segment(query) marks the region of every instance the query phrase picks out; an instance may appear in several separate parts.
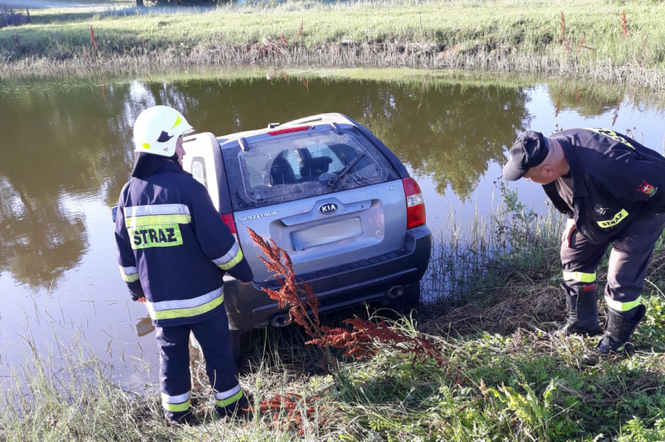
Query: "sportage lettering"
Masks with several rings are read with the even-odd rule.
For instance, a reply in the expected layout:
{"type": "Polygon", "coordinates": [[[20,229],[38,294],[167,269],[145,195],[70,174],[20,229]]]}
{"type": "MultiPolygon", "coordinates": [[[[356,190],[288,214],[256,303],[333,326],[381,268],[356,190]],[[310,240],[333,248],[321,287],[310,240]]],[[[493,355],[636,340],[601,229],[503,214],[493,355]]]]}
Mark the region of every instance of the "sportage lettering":
{"type": "Polygon", "coordinates": [[[271,211],[273,212],[269,212],[255,215],[251,215],[243,217],[238,218],[239,221],[244,221],[258,219],[273,216],[278,214],[278,211],[271,211]]]}
{"type": "Polygon", "coordinates": [[[181,233],[178,225],[165,225],[161,226],[147,226],[133,229],[129,232],[132,239],[132,249],[139,249],[155,247],[168,247],[180,245],[183,243],[181,233]]]}

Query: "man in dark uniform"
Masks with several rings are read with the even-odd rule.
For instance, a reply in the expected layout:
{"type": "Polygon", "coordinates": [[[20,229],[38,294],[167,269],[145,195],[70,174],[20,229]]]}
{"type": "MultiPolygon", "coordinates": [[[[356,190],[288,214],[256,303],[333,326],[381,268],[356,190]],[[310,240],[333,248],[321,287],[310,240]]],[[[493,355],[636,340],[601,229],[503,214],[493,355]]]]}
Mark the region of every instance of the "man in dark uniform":
{"type": "Polygon", "coordinates": [[[624,135],[605,129],[570,129],[545,138],[542,133],[529,131],[519,136],[509,151],[510,160],[503,169],[503,177],[511,182],[523,178],[541,184],[556,208],[568,216],[562,240],[561,257],[563,268],[563,287],[567,299],[568,315],[567,324],[557,333],[564,336],[571,334],[591,336],[601,333],[597,315],[597,294],[596,269],[609,245],[613,243],[609,261],[605,298],[608,305],[608,319],[604,334],[596,349],[599,354],[622,353],[633,332],[646,313],[646,307],[641,304],[641,294],[648,263],[655,244],[665,226],[665,158],[624,135]]]}
{"type": "Polygon", "coordinates": [[[183,170],[181,164],[184,153],[182,135],[193,129],[179,112],[167,106],[154,106],[142,112],[134,124],[134,142],[138,157],[130,180],[124,187],[119,198],[115,233],[121,277],[127,282],[132,298],[145,304],[155,326],[160,356],[160,382],[164,412],[167,419],[177,422],[188,421],[190,416],[191,381],[189,367],[189,337],[192,332],[200,345],[206,360],[206,367],[216,402],[216,410],[221,416],[232,415],[244,401],[232,354],[230,334],[224,305],[223,276],[226,272],[243,281],[252,281],[253,274],[233,236],[214,207],[205,187],[183,170]]]}

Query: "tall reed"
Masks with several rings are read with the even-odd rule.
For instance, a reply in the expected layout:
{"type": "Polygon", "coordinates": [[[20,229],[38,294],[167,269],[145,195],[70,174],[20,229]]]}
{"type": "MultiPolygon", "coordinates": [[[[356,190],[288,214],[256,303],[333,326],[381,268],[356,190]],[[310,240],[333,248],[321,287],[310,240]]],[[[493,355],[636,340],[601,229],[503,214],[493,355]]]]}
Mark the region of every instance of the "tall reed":
{"type": "Polygon", "coordinates": [[[0,74],[7,76],[47,73],[49,67],[74,74],[78,71],[132,74],[167,67],[177,69],[203,65],[219,67],[258,66],[287,67],[379,67],[452,68],[473,70],[540,73],[570,78],[581,78],[662,88],[665,83],[663,48],[665,29],[662,8],[653,7],[648,0],[641,0],[625,5],[603,4],[599,15],[597,2],[584,0],[573,5],[561,5],[541,0],[518,2],[507,0],[473,2],[464,0],[452,2],[397,0],[381,3],[366,1],[333,4],[310,1],[288,1],[283,3],[234,5],[213,10],[148,8],[140,10],[130,8],[103,13],[98,11],[68,11],[35,13],[33,24],[0,31],[0,74]],[[92,25],[97,43],[94,56],[89,55],[92,25]],[[20,48],[14,47],[14,35],[20,42],[20,48]]]}

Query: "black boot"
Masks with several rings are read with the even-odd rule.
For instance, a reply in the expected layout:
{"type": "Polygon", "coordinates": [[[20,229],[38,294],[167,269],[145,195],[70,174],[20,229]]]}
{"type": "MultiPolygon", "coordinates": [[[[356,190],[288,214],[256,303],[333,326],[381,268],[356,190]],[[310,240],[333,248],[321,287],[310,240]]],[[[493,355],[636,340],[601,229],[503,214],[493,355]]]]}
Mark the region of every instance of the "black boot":
{"type": "Polygon", "coordinates": [[[228,406],[224,407],[217,405],[216,410],[219,417],[238,417],[243,415],[249,411],[249,402],[244,395],[236,402],[228,406]]]}
{"type": "Polygon", "coordinates": [[[168,422],[175,425],[192,424],[194,420],[194,416],[190,410],[182,412],[171,412],[165,410],[164,415],[168,422]]]}
{"type": "Polygon", "coordinates": [[[632,334],[646,314],[647,308],[643,305],[639,305],[634,311],[624,312],[618,312],[611,309],[608,310],[608,319],[604,335],[602,338],[595,351],[601,355],[607,355],[613,353],[622,353],[626,351],[626,344],[630,342],[630,338],[632,334]],[[633,317],[627,320],[626,316],[633,317]]]}
{"type": "Polygon", "coordinates": [[[593,336],[603,333],[598,323],[597,302],[597,284],[591,284],[580,286],[575,290],[564,284],[561,285],[566,295],[568,314],[566,325],[553,334],[560,336],[568,336],[574,334],[585,336],[593,336]]]}

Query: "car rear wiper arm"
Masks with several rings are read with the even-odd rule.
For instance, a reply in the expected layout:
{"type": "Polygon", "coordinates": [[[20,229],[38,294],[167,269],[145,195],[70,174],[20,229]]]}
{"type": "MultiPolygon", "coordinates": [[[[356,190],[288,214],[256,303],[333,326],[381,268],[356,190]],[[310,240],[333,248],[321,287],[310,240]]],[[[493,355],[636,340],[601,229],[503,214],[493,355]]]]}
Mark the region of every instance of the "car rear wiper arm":
{"type": "Polygon", "coordinates": [[[336,185],[339,180],[344,176],[365,156],[365,152],[361,152],[333,177],[328,181],[328,185],[332,187],[336,185]]]}

